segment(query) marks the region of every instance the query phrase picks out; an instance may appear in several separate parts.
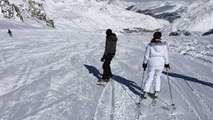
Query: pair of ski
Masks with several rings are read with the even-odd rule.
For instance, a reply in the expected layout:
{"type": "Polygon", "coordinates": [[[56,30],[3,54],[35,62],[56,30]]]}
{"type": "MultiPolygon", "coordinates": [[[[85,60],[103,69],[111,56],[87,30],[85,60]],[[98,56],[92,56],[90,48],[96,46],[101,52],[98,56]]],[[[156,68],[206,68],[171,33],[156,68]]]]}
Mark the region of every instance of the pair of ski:
{"type": "MultiPolygon", "coordinates": [[[[147,104],[147,99],[149,98],[144,99],[146,98],[140,98],[139,103],[137,104],[142,105],[143,105],[143,106],[147,104]]],[[[150,98],[152,99],[150,104],[148,105],[151,106],[156,106],[158,98],[150,98]]]]}
{"type": "Polygon", "coordinates": [[[155,98],[147,97],[146,99],[142,98],[140,98],[138,103],[139,113],[138,118],[140,119],[144,119],[148,114],[149,116],[149,112],[150,114],[155,107],[157,103],[157,98],[155,98]]]}
{"type": "Polygon", "coordinates": [[[108,83],[107,82],[99,80],[99,81],[96,82],[96,85],[104,86],[108,83]]]}
{"type": "MultiPolygon", "coordinates": [[[[139,103],[140,110],[142,110],[142,108],[146,108],[146,106],[148,106],[150,108],[154,108],[157,104],[158,98],[156,98],[148,97],[151,99],[151,103],[150,103],[147,105],[147,97],[146,99],[142,98],[140,98],[139,103]]],[[[170,104],[172,105],[168,104],[166,106],[160,107],[168,111],[169,114],[174,114],[176,109],[177,109],[175,106],[175,104],[170,104]]]]}

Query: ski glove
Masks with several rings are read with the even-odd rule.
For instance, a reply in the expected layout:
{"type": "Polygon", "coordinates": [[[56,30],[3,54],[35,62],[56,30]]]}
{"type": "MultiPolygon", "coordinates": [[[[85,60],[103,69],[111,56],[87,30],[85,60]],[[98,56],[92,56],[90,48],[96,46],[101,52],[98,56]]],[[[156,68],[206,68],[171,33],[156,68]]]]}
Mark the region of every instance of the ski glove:
{"type": "Polygon", "coordinates": [[[170,69],[170,65],[169,64],[165,64],[164,67],[170,69]]]}
{"type": "Polygon", "coordinates": [[[147,64],[143,63],[142,67],[144,68],[144,72],[146,70],[147,66],[147,64]]]}
{"type": "Polygon", "coordinates": [[[106,57],[105,54],[101,59],[101,60],[103,63],[106,57]]]}

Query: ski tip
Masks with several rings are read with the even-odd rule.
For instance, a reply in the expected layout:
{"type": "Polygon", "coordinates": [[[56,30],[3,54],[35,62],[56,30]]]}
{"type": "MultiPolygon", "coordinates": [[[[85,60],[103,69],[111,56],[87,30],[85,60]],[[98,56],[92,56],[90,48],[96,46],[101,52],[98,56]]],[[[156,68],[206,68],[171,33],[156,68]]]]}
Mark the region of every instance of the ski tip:
{"type": "Polygon", "coordinates": [[[107,85],[106,84],[102,83],[96,83],[96,85],[103,86],[107,85]]]}
{"type": "Polygon", "coordinates": [[[172,104],[167,106],[161,107],[166,110],[171,114],[174,114],[177,108],[176,109],[175,104],[172,104]]]}

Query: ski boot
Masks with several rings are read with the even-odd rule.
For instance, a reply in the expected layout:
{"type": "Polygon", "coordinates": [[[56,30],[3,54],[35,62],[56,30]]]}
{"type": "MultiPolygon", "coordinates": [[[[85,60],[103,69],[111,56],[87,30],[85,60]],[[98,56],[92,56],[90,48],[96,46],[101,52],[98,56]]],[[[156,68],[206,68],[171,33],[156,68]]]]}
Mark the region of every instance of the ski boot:
{"type": "Polygon", "coordinates": [[[96,84],[99,85],[103,85],[103,86],[107,83],[106,80],[100,79],[99,79],[96,84]]]}
{"type": "Polygon", "coordinates": [[[148,95],[147,92],[144,92],[143,97],[143,98],[145,101],[148,95]]]}
{"type": "Polygon", "coordinates": [[[154,97],[156,100],[159,96],[159,91],[155,91],[154,93],[154,97]]]}

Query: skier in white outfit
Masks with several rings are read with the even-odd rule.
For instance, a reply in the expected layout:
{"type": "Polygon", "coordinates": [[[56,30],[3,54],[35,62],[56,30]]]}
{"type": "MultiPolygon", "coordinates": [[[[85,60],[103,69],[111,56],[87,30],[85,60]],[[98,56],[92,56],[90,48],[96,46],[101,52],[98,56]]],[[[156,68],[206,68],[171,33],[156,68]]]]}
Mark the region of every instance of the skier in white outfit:
{"type": "Polygon", "coordinates": [[[157,98],[159,94],[161,85],[161,79],[160,79],[162,72],[164,68],[170,68],[169,64],[168,53],[167,43],[161,41],[161,32],[156,32],[153,34],[153,38],[149,44],[147,45],[144,56],[143,64],[144,72],[146,69],[148,65],[148,76],[145,83],[144,90],[144,99],[146,99],[146,98],[148,94],[147,94],[150,90],[150,88],[154,80],[155,80],[155,91],[154,95],[156,99],[157,98]]]}

